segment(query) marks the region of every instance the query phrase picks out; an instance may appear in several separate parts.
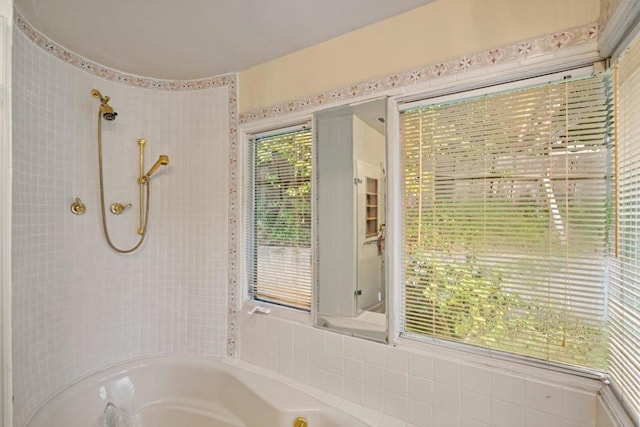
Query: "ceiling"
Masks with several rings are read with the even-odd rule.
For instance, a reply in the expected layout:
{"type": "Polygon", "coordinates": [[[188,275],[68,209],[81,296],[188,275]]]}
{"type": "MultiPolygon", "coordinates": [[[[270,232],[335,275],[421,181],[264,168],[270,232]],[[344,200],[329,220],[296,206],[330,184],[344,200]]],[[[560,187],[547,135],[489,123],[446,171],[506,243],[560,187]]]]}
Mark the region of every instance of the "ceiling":
{"type": "Polygon", "coordinates": [[[176,80],[204,78],[242,70],[435,1],[431,0],[101,0],[14,0],[18,12],[36,29],[63,47],[97,63],[125,72],[147,77],[176,80]]]}

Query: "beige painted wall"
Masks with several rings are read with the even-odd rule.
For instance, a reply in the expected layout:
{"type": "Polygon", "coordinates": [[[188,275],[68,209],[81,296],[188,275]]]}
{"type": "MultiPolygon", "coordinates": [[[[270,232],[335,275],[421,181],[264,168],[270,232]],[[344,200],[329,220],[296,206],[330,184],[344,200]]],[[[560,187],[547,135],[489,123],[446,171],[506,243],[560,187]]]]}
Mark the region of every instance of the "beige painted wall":
{"type": "Polygon", "coordinates": [[[439,0],[420,8],[260,65],[239,72],[239,112],[245,112],[355,83],[472,53],[596,21],[600,10],[600,0],[439,0]]]}

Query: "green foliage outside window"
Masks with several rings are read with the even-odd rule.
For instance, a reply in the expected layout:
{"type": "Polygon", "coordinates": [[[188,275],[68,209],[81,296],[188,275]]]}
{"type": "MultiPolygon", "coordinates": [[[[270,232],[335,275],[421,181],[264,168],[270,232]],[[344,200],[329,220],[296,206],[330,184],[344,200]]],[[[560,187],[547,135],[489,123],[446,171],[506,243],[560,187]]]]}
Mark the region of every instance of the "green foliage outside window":
{"type": "MultiPolygon", "coordinates": [[[[538,293],[530,291],[523,297],[509,282],[516,271],[529,271],[539,267],[536,259],[524,257],[509,268],[492,261],[487,250],[488,243],[497,252],[516,253],[527,247],[551,248],[560,261],[565,250],[556,230],[549,227],[549,212],[533,198],[520,206],[521,219],[507,226],[515,229],[506,237],[500,233],[501,225],[494,226],[495,235],[485,233],[473,217],[464,214],[473,211],[461,203],[443,203],[431,212],[429,220],[423,219],[421,234],[418,238],[417,213],[405,212],[405,290],[406,330],[431,337],[581,366],[604,370],[607,356],[606,333],[596,319],[586,319],[574,314],[556,294],[552,299],[545,294],[546,283],[540,283],[538,293]]],[[[513,212],[512,202],[494,199],[486,212],[495,218],[482,217],[488,223],[499,224],[513,212]]],[[[588,245],[576,240],[571,250],[588,250],[588,245]]]]}
{"type": "Polygon", "coordinates": [[[309,130],[260,139],[255,144],[255,225],[258,246],[310,246],[311,230],[311,139],[309,130]]]}

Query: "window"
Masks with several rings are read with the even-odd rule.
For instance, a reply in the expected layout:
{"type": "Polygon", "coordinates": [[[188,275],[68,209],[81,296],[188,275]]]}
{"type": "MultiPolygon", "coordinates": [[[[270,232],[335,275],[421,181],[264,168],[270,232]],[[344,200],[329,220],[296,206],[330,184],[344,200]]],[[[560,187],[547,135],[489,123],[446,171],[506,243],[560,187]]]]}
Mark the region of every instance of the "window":
{"type": "Polygon", "coordinates": [[[310,311],[311,301],[311,191],[312,139],[310,127],[299,127],[275,133],[256,135],[250,139],[252,158],[252,176],[249,227],[248,261],[249,293],[253,299],[310,311]]]}
{"type": "Polygon", "coordinates": [[[614,386],[621,392],[622,399],[635,415],[634,420],[640,423],[640,330],[640,231],[639,227],[640,213],[640,113],[640,44],[637,40],[627,51],[621,59],[619,65],[617,122],[619,131],[618,140],[618,174],[617,178],[618,196],[618,222],[617,257],[613,267],[610,294],[609,322],[611,348],[609,366],[614,386]]]}
{"type": "Polygon", "coordinates": [[[599,369],[605,368],[607,347],[604,327],[606,320],[606,282],[612,232],[612,144],[609,132],[612,110],[608,80],[601,76],[571,80],[444,103],[435,102],[406,106],[400,114],[403,170],[403,252],[404,334],[458,342],[573,365],[599,369]]]}

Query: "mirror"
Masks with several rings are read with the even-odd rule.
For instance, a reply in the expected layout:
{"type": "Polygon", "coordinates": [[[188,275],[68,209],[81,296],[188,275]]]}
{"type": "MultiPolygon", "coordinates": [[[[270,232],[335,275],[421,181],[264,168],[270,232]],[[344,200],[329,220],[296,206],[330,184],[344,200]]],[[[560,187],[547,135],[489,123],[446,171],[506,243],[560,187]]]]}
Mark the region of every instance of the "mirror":
{"type": "Polygon", "coordinates": [[[317,275],[316,326],[352,335],[380,341],[387,341],[387,295],[385,261],[386,181],[386,98],[323,111],[315,114],[317,175],[316,179],[317,203],[317,275]]]}

